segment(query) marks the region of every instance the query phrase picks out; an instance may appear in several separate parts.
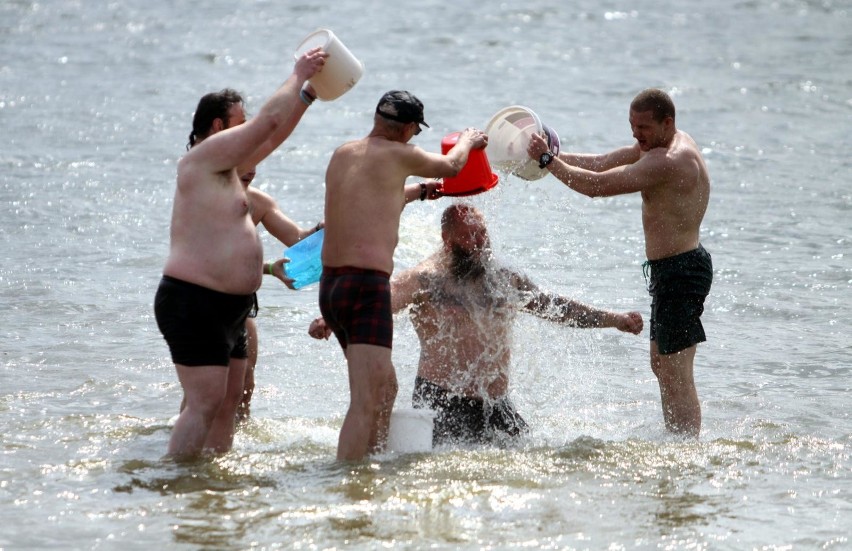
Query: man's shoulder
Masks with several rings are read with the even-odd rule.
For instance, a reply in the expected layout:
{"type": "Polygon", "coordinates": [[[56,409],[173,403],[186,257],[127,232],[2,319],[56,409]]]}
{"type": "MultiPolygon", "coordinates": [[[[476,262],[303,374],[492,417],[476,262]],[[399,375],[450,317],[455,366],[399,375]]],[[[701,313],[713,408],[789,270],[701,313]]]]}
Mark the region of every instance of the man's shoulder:
{"type": "Polygon", "coordinates": [[[523,276],[520,272],[504,263],[497,261],[492,261],[492,271],[500,277],[507,279],[523,278],[523,276]]]}
{"type": "Polygon", "coordinates": [[[654,172],[662,181],[678,180],[687,172],[693,171],[695,166],[694,161],[702,156],[694,142],[690,139],[686,140],[679,136],[669,146],[655,148],[645,153],[642,158],[643,164],[654,172]]]}
{"type": "Polygon", "coordinates": [[[178,187],[185,191],[213,177],[210,173],[204,170],[204,165],[198,161],[197,155],[191,155],[192,150],[179,159],[177,165],[177,173],[176,177],[178,187]]]}
{"type": "Polygon", "coordinates": [[[673,158],[677,159],[688,158],[701,155],[700,149],[694,139],[687,133],[679,130],[676,135],[675,140],[669,150],[673,158]]]}
{"type": "Polygon", "coordinates": [[[179,158],[176,164],[178,177],[186,177],[192,175],[196,170],[195,155],[193,151],[189,150],[179,158]]]}
{"type": "Polygon", "coordinates": [[[334,160],[345,160],[353,158],[372,158],[392,156],[399,156],[413,146],[410,145],[388,140],[367,137],[348,141],[336,147],[333,156],[334,160]]]}
{"type": "Polygon", "coordinates": [[[207,139],[205,141],[194,146],[184,155],[177,162],[177,176],[179,185],[184,181],[189,183],[196,182],[219,181],[219,180],[230,181],[236,178],[236,167],[219,168],[214,161],[215,150],[207,151],[205,147],[207,143],[207,139]]]}
{"type": "Polygon", "coordinates": [[[333,156],[345,155],[358,148],[359,144],[363,143],[363,138],[358,140],[351,140],[343,143],[337,146],[333,152],[333,156]]]}
{"type": "Polygon", "coordinates": [[[440,252],[435,252],[412,268],[410,269],[416,273],[419,277],[433,279],[446,276],[447,268],[442,261],[442,257],[440,252]]]}
{"type": "Polygon", "coordinates": [[[485,276],[485,280],[488,287],[495,290],[505,291],[505,290],[517,287],[517,282],[523,277],[512,268],[497,263],[492,260],[490,264],[486,269],[485,276]]]}
{"type": "Polygon", "coordinates": [[[438,274],[439,272],[438,268],[435,262],[434,254],[433,254],[417,263],[417,264],[403,270],[396,272],[393,277],[397,278],[405,276],[414,276],[418,277],[425,276],[433,276],[438,274]]]}

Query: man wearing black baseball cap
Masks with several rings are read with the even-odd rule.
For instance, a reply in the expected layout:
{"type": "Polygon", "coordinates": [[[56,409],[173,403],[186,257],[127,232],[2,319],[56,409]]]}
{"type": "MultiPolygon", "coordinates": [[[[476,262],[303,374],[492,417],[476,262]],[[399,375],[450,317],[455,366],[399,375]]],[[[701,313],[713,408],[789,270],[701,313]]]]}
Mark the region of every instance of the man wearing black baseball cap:
{"type": "MultiPolygon", "coordinates": [[[[389,91],[382,96],[377,106],[376,113],[384,118],[403,123],[410,123],[415,122],[419,125],[430,127],[424,120],[423,107],[423,103],[415,96],[406,91],[389,91]]],[[[416,136],[421,129],[415,132],[416,136]]]]}
{"type": "Polygon", "coordinates": [[[391,360],[393,326],[389,278],[393,268],[393,256],[398,240],[400,217],[405,204],[416,199],[435,199],[440,196],[438,181],[405,184],[408,177],[440,178],[456,176],[464,166],[472,149],[483,149],[487,144],[487,136],[480,130],[469,128],[462,132],[456,145],[445,155],[429,152],[408,143],[425,125],[423,103],[408,91],[385,92],[377,106],[372,129],[366,137],[343,144],[334,152],[326,171],[325,232],[322,254],[323,274],[320,281],[319,302],[321,313],[342,347],[347,361],[350,385],[350,404],[340,432],[337,456],[338,460],[360,460],[368,454],[381,451],[386,443],[390,415],[398,388],[395,370],[391,360]]]}

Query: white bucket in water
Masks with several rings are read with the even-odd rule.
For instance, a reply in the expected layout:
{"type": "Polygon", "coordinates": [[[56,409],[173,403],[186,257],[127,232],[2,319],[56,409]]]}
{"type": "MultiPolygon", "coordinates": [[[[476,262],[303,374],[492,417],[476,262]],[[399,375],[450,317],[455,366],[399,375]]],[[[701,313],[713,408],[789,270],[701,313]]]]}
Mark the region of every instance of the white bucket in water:
{"type": "Polygon", "coordinates": [[[320,100],[329,101],[334,100],[356,85],[363,73],[363,65],[338,38],[330,29],[319,29],[305,37],[297,49],[295,56],[297,60],[304,52],[320,46],[328,56],[322,69],[309,80],[317,95],[320,100]]]}
{"type": "Polygon", "coordinates": [[[488,123],[485,130],[488,136],[488,154],[492,167],[500,170],[509,172],[525,180],[536,180],[542,178],[548,174],[548,170],[539,168],[538,161],[530,158],[526,151],[533,133],[544,133],[547,137],[550,149],[553,153],[558,154],[560,145],[558,136],[555,131],[543,124],[535,112],[528,108],[516,105],[504,108],[496,113],[488,123]]]}
{"type": "Polygon", "coordinates": [[[415,408],[411,409],[394,409],[391,414],[387,445],[388,451],[400,453],[408,453],[427,452],[432,450],[433,422],[436,412],[430,409],[415,408]]]}

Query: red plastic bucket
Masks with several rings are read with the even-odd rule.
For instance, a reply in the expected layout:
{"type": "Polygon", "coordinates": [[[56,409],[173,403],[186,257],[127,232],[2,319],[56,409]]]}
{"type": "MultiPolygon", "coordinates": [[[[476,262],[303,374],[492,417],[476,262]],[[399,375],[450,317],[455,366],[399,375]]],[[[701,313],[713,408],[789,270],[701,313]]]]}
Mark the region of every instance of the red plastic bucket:
{"type": "MultiPolygon", "coordinates": [[[[464,196],[477,194],[489,190],[497,185],[499,178],[497,174],[493,173],[488,159],[484,149],[476,149],[470,151],[467,162],[457,176],[444,178],[441,193],[448,196],[464,196]]],[[[456,145],[461,134],[460,132],[455,132],[443,137],[441,145],[444,156],[456,145]]]]}

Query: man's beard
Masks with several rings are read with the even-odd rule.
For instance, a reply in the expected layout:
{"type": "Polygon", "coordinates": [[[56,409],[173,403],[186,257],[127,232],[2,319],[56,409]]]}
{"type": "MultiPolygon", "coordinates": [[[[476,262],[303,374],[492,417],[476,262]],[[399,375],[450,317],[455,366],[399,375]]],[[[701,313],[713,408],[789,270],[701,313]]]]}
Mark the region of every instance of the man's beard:
{"type": "Polygon", "coordinates": [[[468,252],[454,245],[451,250],[450,272],[458,281],[474,281],[479,279],[486,273],[486,261],[490,256],[489,251],[484,250],[468,252]]]}

